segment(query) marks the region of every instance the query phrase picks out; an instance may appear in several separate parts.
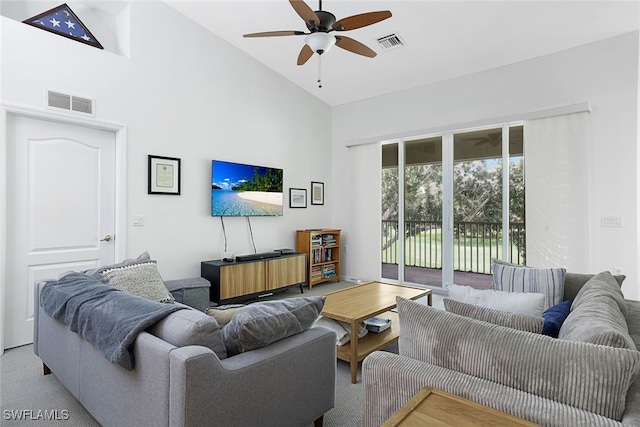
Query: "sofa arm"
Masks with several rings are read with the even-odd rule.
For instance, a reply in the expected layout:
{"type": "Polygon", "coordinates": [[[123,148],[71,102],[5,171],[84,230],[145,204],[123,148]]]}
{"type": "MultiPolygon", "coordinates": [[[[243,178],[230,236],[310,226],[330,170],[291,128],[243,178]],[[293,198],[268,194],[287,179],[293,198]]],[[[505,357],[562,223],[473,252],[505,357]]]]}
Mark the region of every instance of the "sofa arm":
{"type": "Polygon", "coordinates": [[[244,353],[222,360],[217,359],[210,350],[199,347],[182,347],[171,352],[171,401],[170,426],[226,425],[261,426],[308,425],[334,406],[336,361],[335,333],[327,329],[316,327],[259,349],[244,353]]]}
{"type": "Polygon", "coordinates": [[[363,427],[376,427],[382,424],[424,387],[428,387],[438,389],[532,422],[547,426],[565,427],[571,425],[612,426],[625,426],[622,423],[578,408],[465,374],[388,352],[374,352],[364,359],[362,367],[363,395],[363,427]]]}

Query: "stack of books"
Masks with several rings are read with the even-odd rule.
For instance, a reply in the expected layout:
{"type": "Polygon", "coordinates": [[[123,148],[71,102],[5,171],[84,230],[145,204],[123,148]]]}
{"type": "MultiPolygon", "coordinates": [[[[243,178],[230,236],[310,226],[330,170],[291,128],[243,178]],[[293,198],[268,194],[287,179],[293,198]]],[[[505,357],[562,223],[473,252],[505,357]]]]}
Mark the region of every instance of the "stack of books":
{"type": "Polygon", "coordinates": [[[326,264],[328,265],[324,265],[323,270],[322,276],[323,278],[327,278],[336,277],[335,264],[326,264]]]}
{"type": "Polygon", "coordinates": [[[332,234],[322,234],[321,237],[322,245],[325,246],[334,246],[336,245],[336,241],[334,235],[332,234]]]}
{"type": "Polygon", "coordinates": [[[322,266],[318,266],[320,265],[316,266],[313,266],[311,270],[311,280],[321,279],[323,277],[323,273],[322,266]]]}
{"type": "Polygon", "coordinates": [[[391,326],[391,319],[378,317],[374,317],[368,319],[364,321],[365,326],[367,330],[377,333],[381,332],[387,329],[391,326]]]}

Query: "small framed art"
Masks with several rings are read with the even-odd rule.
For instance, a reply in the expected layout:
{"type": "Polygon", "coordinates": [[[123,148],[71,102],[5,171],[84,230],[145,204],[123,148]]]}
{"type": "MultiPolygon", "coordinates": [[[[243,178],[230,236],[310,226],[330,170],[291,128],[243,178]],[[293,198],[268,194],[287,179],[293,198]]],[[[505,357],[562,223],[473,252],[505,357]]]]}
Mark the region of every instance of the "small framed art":
{"type": "Polygon", "coordinates": [[[157,194],[180,195],[180,168],[181,160],[178,158],[165,157],[150,155],[148,157],[148,194],[157,194]]]}
{"type": "Polygon", "coordinates": [[[290,197],[289,206],[291,208],[307,208],[307,190],[299,188],[289,188],[289,199],[290,197]]]}
{"type": "Polygon", "coordinates": [[[324,183],[320,182],[315,182],[311,181],[311,205],[324,205],[324,183]]]}

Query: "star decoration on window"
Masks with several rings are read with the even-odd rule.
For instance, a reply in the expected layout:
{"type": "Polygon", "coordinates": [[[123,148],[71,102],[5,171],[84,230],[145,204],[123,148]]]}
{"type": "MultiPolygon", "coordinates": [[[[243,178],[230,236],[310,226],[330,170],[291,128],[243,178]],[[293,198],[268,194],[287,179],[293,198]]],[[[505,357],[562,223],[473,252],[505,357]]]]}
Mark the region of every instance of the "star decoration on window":
{"type": "Polygon", "coordinates": [[[74,13],[67,4],[63,4],[54,8],[28,19],[24,20],[23,23],[81,42],[98,48],[103,50],[103,47],[88,29],[74,13]]]}

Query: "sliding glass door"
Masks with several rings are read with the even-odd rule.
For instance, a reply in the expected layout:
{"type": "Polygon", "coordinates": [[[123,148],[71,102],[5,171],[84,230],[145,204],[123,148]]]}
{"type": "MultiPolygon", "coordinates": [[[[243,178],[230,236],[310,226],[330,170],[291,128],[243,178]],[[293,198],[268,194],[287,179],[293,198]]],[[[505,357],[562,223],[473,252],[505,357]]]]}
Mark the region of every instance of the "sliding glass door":
{"type": "Polygon", "coordinates": [[[522,126],[504,126],[445,134],[394,142],[382,145],[382,278],[434,287],[449,283],[464,284],[486,289],[490,284],[490,260],[494,257],[524,264],[524,199],[522,126]]]}

